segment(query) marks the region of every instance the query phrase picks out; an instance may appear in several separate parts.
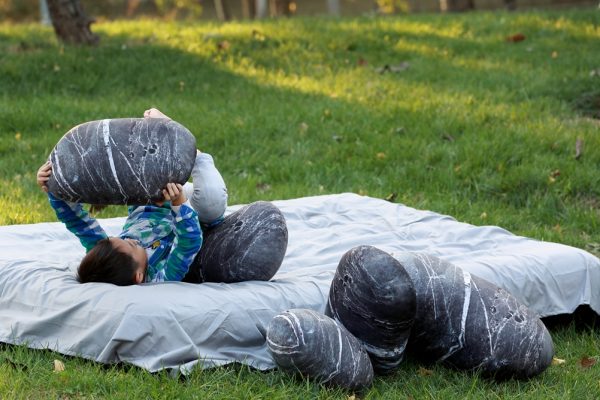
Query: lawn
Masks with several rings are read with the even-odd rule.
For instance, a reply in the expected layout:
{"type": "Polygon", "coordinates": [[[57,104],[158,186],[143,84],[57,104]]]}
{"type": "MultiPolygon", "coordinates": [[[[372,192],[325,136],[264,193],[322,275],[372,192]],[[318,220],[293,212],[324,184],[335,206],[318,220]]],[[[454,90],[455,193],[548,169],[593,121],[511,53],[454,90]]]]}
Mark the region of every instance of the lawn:
{"type": "MultiPolygon", "coordinates": [[[[212,154],[228,185],[231,204],[344,192],[355,192],[445,214],[475,225],[499,225],[517,234],[600,252],[600,173],[600,10],[584,10],[522,13],[472,13],[461,15],[420,15],[379,18],[331,19],[298,18],[221,24],[147,20],[103,22],[92,26],[102,39],[98,47],[74,47],[59,45],[50,28],[29,24],[0,24],[0,225],[57,220],[35,183],[35,173],[60,137],[75,124],[101,118],[141,116],[145,108],[156,106],[195,133],[200,148],[212,154]]],[[[238,366],[202,371],[180,380],[126,366],[108,367],[54,353],[7,346],[0,349],[0,398],[345,398],[350,395],[273,371],[264,373],[238,366]],[[65,372],[53,372],[53,359],[63,360],[65,372]]],[[[600,336],[597,330],[579,330],[571,325],[552,329],[558,358],[565,360],[531,381],[494,383],[470,373],[452,371],[441,366],[425,367],[407,361],[395,375],[378,378],[363,398],[528,398],[596,398],[600,388],[600,336]]],[[[124,215],[125,207],[111,206],[96,215],[101,218],[124,215]]]]}

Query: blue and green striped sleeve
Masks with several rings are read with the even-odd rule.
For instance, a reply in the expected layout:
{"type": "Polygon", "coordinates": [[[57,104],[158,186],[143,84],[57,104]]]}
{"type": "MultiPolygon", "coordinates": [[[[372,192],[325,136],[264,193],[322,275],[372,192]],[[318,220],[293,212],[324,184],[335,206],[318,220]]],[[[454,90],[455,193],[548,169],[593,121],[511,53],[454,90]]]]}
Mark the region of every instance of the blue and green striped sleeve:
{"type": "Polygon", "coordinates": [[[202,244],[203,237],[199,222],[197,213],[185,203],[178,208],[174,208],[172,211],[175,223],[175,237],[173,245],[164,265],[163,274],[165,281],[181,281],[187,272],[202,244]]]}
{"type": "Polygon", "coordinates": [[[87,251],[91,250],[96,244],[100,240],[108,237],[97,221],[84,210],[81,203],[71,203],[63,201],[48,193],[49,202],[56,214],[58,219],[63,222],[68,230],[77,236],[81,243],[87,251]]]}

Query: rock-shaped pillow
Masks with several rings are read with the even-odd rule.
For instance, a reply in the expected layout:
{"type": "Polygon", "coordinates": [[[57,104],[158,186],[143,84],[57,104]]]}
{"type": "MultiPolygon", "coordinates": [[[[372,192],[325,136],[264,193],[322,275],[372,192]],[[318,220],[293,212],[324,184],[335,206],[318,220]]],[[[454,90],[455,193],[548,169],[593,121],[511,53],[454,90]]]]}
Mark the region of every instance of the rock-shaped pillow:
{"type": "Polygon", "coordinates": [[[142,118],[126,118],[124,119],[106,119],[84,123],[73,128],[62,137],[49,156],[52,163],[52,174],[47,184],[50,192],[57,197],[67,201],[97,204],[145,204],[163,199],[161,190],[170,182],[185,183],[189,177],[194,164],[196,153],[196,139],[183,125],[168,119],[142,118]]]}
{"type": "Polygon", "coordinates": [[[224,282],[229,283],[253,280],[268,281],[274,276],[280,267],[286,252],[288,241],[288,232],[285,218],[279,209],[270,202],[258,201],[245,206],[226,217],[222,223],[206,231],[202,248],[189,270],[200,270],[200,281],[211,282],[224,282]]]}
{"type": "Polygon", "coordinates": [[[312,310],[304,309],[292,309],[277,315],[272,319],[268,327],[266,340],[267,344],[276,364],[282,369],[289,372],[298,372],[305,376],[311,377],[325,384],[334,385],[351,390],[361,390],[371,385],[373,378],[373,369],[367,353],[361,343],[340,324],[331,318],[312,310]]]}
{"type": "Polygon", "coordinates": [[[358,246],[345,253],[339,263],[330,288],[326,314],[336,319],[363,343],[370,356],[374,368],[377,373],[388,373],[398,366],[402,360],[415,315],[417,302],[412,281],[400,263],[386,252],[371,246],[358,246]]]}
{"type": "Polygon", "coordinates": [[[431,255],[416,253],[402,253],[394,255],[411,277],[416,291],[417,311],[407,349],[418,357],[430,361],[440,361],[462,370],[479,369],[483,375],[498,378],[529,378],[542,372],[550,365],[554,351],[551,336],[538,315],[505,290],[454,265],[431,255]]]}

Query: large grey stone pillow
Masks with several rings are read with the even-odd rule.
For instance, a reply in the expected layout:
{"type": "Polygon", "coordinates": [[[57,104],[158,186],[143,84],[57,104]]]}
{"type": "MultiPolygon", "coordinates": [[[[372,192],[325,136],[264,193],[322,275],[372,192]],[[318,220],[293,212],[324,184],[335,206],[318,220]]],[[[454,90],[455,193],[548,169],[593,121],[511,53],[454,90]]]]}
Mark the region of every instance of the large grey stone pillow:
{"type": "Polygon", "coordinates": [[[196,140],[189,130],[175,121],[167,119],[145,118],[127,118],[123,119],[107,119],[83,123],[73,128],[63,136],[52,151],[49,158],[52,162],[52,174],[48,184],[49,191],[57,197],[66,201],[99,204],[145,204],[161,200],[163,196],[161,192],[168,182],[184,183],[188,180],[195,161],[196,149],[196,140]]]}

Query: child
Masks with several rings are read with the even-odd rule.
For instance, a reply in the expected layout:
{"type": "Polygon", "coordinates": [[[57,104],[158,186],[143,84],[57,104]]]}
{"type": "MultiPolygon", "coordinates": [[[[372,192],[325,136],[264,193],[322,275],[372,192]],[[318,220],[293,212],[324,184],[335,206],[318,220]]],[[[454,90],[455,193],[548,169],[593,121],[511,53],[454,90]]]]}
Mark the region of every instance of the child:
{"type": "MultiPolygon", "coordinates": [[[[184,186],[169,182],[163,192],[165,201],[156,204],[129,207],[129,214],[122,231],[118,237],[108,237],[97,221],[86,212],[80,203],[69,203],[59,199],[48,193],[49,201],[59,219],[77,236],[87,252],[78,269],[78,278],[81,283],[92,282],[106,282],[122,286],[146,282],[179,281],[183,279],[200,248],[202,243],[202,231],[199,224],[208,227],[221,223],[227,204],[227,190],[220,174],[215,167],[211,155],[198,151],[192,172],[193,186],[187,182],[184,186]],[[187,198],[191,196],[191,206],[187,198]]],[[[40,167],[37,174],[37,183],[44,191],[49,192],[46,184],[51,174],[52,165],[50,160],[40,167]]],[[[144,111],[144,118],[169,118],[155,108],[144,111]]]]}

